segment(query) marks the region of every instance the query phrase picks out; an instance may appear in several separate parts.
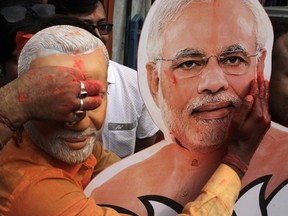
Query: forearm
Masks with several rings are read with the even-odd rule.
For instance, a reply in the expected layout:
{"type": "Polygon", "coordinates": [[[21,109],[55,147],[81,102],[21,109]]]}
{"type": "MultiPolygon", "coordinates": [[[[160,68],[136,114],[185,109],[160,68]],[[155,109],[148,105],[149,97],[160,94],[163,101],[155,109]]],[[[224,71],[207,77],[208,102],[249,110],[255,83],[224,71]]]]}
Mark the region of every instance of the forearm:
{"type": "Polygon", "coordinates": [[[207,215],[220,216],[231,215],[233,211],[234,205],[238,197],[241,187],[241,182],[239,177],[237,173],[229,166],[225,164],[221,164],[207,183],[202,190],[200,195],[192,202],[188,203],[185,207],[181,216],[199,216],[207,215]]]}
{"type": "Polygon", "coordinates": [[[0,89],[0,99],[1,97],[0,104],[0,144],[2,145],[6,144],[6,143],[11,137],[27,120],[26,114],[25,114],[23,110],[24,110],[23,104],[21,104],[21,100],[25,100],[25,98],[20,98],[20,96],[18,93],[17,88],[18,86],[16,81],[12,81],[14,82],[8,84],[4,86],[0,89]]]}

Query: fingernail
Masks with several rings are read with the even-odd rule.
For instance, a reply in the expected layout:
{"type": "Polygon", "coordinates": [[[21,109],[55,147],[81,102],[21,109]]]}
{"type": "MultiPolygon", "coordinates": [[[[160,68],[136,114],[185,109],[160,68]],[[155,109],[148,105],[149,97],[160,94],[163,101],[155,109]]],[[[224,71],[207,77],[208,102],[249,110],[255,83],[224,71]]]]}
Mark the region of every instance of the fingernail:
{"type": "Polygon", "coordinates": [[[254,97],[252,95],[248,95],[245,97],[245,101],[252,103],[254,101],[254,97]]]}

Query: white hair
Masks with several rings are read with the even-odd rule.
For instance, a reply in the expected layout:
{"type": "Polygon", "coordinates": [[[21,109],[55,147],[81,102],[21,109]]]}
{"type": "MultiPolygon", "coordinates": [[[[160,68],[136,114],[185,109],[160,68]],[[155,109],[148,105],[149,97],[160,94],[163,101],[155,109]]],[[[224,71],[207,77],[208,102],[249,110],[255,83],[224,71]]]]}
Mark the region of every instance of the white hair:
{"type": "MultiPolygon", "coordinates": [[[[150,23],[149,30],[149,34],[147,42],[147,50],[148,60],[154,62],[161,55],[163,47],[163,41],[159,40],[164,30],[167,30],[166,25],[174,21],[182,14],[181,12],[189,5],[193,3],[200,2],[211,2],[214,0],[157,0],[158,6],[154,12],[153,16],[150,23]]],[[[241,0],[248,8],[254,16],[256,25],[256,46],[257,50],[261,50],[265,45],[268,38],[268,32],[271,26],[267,22],[267,16],[264,10],[257,0],[241,0]]]]}
{"type": "Polygon", "coordinates": [[[78,55],[88,54],[94,51],[99,47],[101,48],[106,58],[107,65],[109,61],[108,51],[105,46],[100,39],[91,34],[87,31],[81,28],[73,26],[65,25],[57,25],[45,29],[35,34],[27,43],[23,48],[18,61],[18,74],[19,76],[28,71],[32,61],[38,58],[47,56],[55,54],[66,54],[74,56],[80,56],[78,55]]]}

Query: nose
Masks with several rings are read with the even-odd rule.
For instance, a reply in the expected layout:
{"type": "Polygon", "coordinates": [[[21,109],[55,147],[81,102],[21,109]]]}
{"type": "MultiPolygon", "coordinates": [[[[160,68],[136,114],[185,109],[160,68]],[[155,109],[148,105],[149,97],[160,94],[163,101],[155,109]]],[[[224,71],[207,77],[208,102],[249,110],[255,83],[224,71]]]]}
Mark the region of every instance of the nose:
{"type": "Polygon", "coordinates": [[[218,91],[225,90],[228,88],[228,82],[225,77],[222,69],[219,65],[217,59],[218,58],[210,58],[206,66],[203,70],[201,74],[200,79],[198,86],[198,93],[208,92],[209,93],[217,93],[218,91]]]}
{"type": "Polygon", "coordinates": [[[94,28],[95,33],[98,35],[101,40],[102,40],[102,37],[98,29],[99,28],[94,28]]]}

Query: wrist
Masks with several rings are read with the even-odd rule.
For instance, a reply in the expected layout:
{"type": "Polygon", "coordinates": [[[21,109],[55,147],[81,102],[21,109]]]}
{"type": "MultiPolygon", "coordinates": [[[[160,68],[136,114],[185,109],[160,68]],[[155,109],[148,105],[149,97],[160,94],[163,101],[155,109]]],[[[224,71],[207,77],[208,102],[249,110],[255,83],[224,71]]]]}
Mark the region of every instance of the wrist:
{"type": "Polygon", "coordinates": [[[0,113],[0,123],[4,124],[11,132],[16,132],[17,130],[11,122],[7,117],[0,113]]]}
{"type": "Polygon", "coordinates": [[[244,176],[248,168],[248,164],[242,160],[237,156],[233,154],[229,153],[222,159],[222,163],[229,165],[239,176],[241,179],[244,176]]]}

